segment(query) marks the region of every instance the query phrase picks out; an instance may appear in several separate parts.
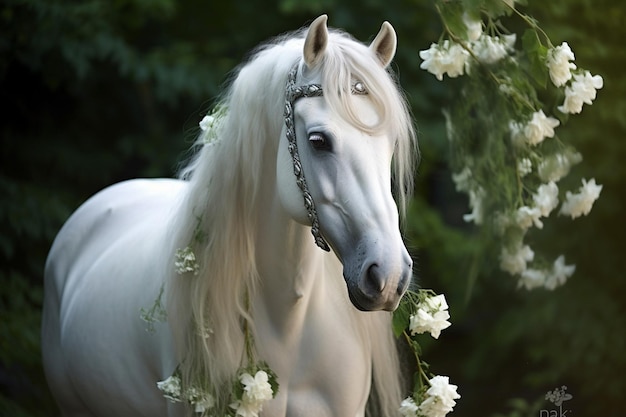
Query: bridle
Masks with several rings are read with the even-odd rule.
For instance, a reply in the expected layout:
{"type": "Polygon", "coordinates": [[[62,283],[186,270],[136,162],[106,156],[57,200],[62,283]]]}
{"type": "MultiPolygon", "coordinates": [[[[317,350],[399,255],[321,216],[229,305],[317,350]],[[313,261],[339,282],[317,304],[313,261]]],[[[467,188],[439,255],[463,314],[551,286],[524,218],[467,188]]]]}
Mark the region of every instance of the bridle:
{"type": "MultiPolygon", "coordinates": [[[[309,190],[304,174],[298,150],[295,130],[294,113],[293,109],[296,101],[301,98],[318,97],[323,96],[323,90],[321,84],[311,84],[300,86],[296,86],[296,81],[299,64],[297,62],[289,72],[286,87],[286,97],[284,114],[286,130],[286,136],[288,143],[288,149],[293,161],[293,166],[297,184],[302,193],[307,214],[308,219],[311,224],[311,231],[317,246],[326,251],[331,250],[328,244],[321,234],[319,222],[314,202],[309,190]]],[[[351,88],[351,94],[363,95],[367,94],[367,90],[362,82],[355,82],[351,88]]]]}

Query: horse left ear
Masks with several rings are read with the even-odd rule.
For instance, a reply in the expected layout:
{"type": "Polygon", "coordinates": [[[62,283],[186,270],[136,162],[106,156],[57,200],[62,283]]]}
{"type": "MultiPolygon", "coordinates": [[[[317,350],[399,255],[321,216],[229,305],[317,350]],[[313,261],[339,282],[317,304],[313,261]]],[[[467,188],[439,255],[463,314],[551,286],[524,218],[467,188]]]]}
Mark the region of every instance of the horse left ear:
{"type": "Polygon", "coordinates": [[[375,53],[383,67],[387,67],[391,62],[395,55],[397,44],[397,37],[393,27],[389,22],[385,21],[382,25],[380,31],[370,45],[369,48],[375,53]]]}
{"type": "Polygon", "coordinates": [[[323,14],[314,20],[309,27],[307,35],[305,40],[303,54],[305,63],[308,68],[312,68],[319,63],[324,53],[328,42],[327,15],[323,14]]]}

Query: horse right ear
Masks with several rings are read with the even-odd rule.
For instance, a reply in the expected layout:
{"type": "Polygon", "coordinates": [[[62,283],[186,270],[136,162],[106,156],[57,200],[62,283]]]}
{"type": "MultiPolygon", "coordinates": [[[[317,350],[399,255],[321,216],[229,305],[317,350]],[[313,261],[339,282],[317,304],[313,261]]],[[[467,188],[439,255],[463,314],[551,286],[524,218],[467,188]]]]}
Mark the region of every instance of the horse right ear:
{"type": "Polygon", "coordinates": [[[328,36],[327,21],[328,17],[324,14],[314,20],[309,27],[307,35],[305,40],[303,54],[305,63],[309,69],[317,65],[320,61],[326,48],[328,40],[328,36]]]}

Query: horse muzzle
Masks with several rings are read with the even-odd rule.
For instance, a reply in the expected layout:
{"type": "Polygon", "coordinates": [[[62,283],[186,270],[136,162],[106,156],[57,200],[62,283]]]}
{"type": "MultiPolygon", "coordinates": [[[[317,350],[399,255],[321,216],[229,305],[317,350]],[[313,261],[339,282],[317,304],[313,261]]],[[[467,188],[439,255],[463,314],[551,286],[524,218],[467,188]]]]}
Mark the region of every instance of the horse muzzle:
{"type": "Polygon", "coordinates": [[[402,248],[401,260],[397,263],[389,260],[394,257],[373,259],[368,259],[364,262],[360,263],[361,267],[353,267],[349,264],[344,264],[344,275],[348,288],[349,297],[353,305],[361,311],[374,311],[381,310],[392,311],[397,308],[401,299],[409,285],[412,275],[412,261],[406,249],[402,248]]]}

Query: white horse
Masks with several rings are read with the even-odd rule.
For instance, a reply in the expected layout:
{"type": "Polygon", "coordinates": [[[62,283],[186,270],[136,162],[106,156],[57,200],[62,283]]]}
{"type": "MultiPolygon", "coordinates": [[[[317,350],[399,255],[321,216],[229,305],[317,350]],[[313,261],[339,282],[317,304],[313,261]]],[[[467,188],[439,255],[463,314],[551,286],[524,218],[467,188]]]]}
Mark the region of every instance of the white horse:
{"type": "Polygon", "coordinates": [[[239,70],[220,104],[228,111],[211,134],[218,138],[209,144],[205,133],[199,137],[197,154],[178,180],[134,180],[114,185],[91,198],[72,215],[55,240],[46,265],[42,347],[47,380],[64,416],[180,416],[194,413],[189,406],[169,403],[155,385],[178,369],[185,384],[206,378],[216,397],[230,393],[230,383],[241,364],[247,330],[254,334],[256,354],[276,372],[280,386],[277,396],[264,405],[262,416],[362,417],[395,415],[402,397],[398,360],[391,330],[391,315],[412,278],[412,263],[399,231],[400,215],[411,186],[417,150],[412,123],[405,101],[388,69],[396,48],[396,33],[386,21],[370,45],[361,44],[340,31],[326,29],[326,16],[321,16],[307,29],[282,37],[262,47],[239,70]],[[156,323],[156,332],[148,333],[139,313],[154,304],[162,288],[167,305],[167,324],[156,323]],[[196,271],[181,275],[174,266],[177,249],[188,247],[195,252],[196,271]]]}

